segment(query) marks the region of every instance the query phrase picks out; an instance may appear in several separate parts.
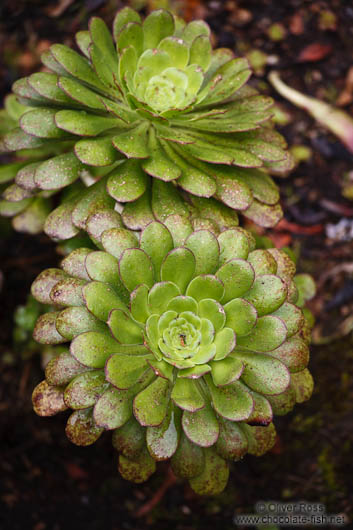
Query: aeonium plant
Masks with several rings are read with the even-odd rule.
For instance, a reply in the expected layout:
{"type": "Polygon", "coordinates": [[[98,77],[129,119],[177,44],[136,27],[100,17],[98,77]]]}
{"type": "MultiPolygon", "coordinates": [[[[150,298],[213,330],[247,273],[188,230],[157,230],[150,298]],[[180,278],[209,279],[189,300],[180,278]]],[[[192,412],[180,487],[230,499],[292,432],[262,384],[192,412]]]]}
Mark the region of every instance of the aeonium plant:
{"type": "Polygon", "coordinates": [[[275,438],[273,414],[285,414],[297,403],[309,399],[312,389],[312,379],[307,369],[309,355],[310,325],[301,308],[314,291],[312,279],[305,275],[295,276],[295,265],[285,253],[276,249],[256,249],[253,237],[246,230],[236,227],[219,233],[204,229],[195,231],[187,218],[177,215],[168,216],[166,223],[152,222],[138,236],[129,230],[111,226],[111,220],[103,215],[95,219],[98,250],[77,249],[64,259],[60,269],[49,269],[40,274],[32,286],[32,293],[39,302],[52,304],[55,310],[39,317],[34,332],[36,340],[45,344],[70,344],[69,348],[50,362],[46,369],[46,379],[37,386],[33,394],[34,409],[39,415],[49,416],[68,409],[74,410],[67,421],[66,434],[77,445],[91,445],[106,430],[112,430],[114,447],[119,451],[119,470],[124,478],[137,482],[145,481],[155,470],[156,462],[170,459],[174,473],[189,480],[191,486],[198,494],[216,494],[224,488],[228,479],[228,461],[237,461],[247,453],[261,455],[273,446],[275,438]]]}
{"type": "MultiPolygon", "coordinates": [[[[107,176],[97,184],[100,194],[106,193],[106,202],[126,204],[123,214],[124,224],[131,229],[141,229],[154,219],[163,220],[163,213],[151,207],[151,196],[156,195],[155,186],[169,183],[182,192],[178,199],[198,208],[199,198],[213,198],[226,206],[236,222],[238,211],[263,226],[273,226],[282,216],[277,187],[268,173],[283,174],[293,166],[283,137],[271,127],[271,98],[261,95],[246,84],[251,74],[247,60],[235,57],[229,49],[212,50],[209,27],[202,21],[194,21],[188,24],[164,10],[153,11],[142,23],[139,13],[127,7],[118,12],[114,21],[112,36],[104,22],[96,17],[90,21],[89,31],[80,31],[76,37],[80,53],[62,44],[55,44],[43,54],[42,61],[47,70],[16,81],[13,90],[21,104],[33,107],[21,117],[19,127],[5,136],[4,144],[8,151],[50,145],[65,146],[64,151],[28,168],[26,174],[26,189],[35,194],[73,186],[84,170],[100,169],[107,176]]],[[[71,219],[73,227],[84,228],[84,219],[77,220],[77,196],[65,207],[65,216],[71,219]]],[[[65,230],[53,230],[52,226],[62,224],[62,208],[45,231],[53,237],[67,237],[65,230]]],[[[22,189],[24,185],[22,177],[16,177],[16,184],[22,189]]]]}

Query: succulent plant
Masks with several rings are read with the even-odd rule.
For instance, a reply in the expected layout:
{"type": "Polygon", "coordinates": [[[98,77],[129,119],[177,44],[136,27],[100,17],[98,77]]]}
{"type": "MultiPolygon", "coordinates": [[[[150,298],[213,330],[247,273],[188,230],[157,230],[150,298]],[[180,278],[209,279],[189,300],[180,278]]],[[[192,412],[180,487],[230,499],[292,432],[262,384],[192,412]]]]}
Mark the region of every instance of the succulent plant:
{"type": "Polygon", "coordinates": [[[69,408],[74,410],[68,420],[65,434],[77,445],[90,445],[106,430],[113,430],[113,444],[119,452],[119,470],[124,478],[137,482],[143,482],[155,471],[156,461],[169,460],[176,475],[186,478],[198,494],[216,494],[225,487],[228,477],[228,461],[237,461],[247,453],[261,455],[273,446],[275,435],[272,414],[284,414],[309,397],[312,390],[312,380],[307,368],[309,355],[310,323],[300,308],[313,294],[313,281],[306,275],[295,276],[295,265],[285,253],[276,249],[255,249],[255,239],[246,230],[237,227],[214,233],[208,229],[194,230],[188,218],[174,214],[166,218],[165,224],[151,221],[139,236],[115,224],[107,213],[91,218],[90,227],[101,250],[78,248],[64,259],[60,269],[49,269],[40,274],[32,286],[32,294],[40,302],[54,305],[54,310],[38,318],[34,333],[35,339],[44,344],[61,344],[71,342],[69,349],[51,361],[46,368],[46,379],[37,386],[33,394],[34,409],[40,416],[52,415],[69,408]]]}
{"type": "Polygon", "coordinates": [[[85,219],[77,211],[79,202],[92,202],[91,212],[99,201],[105,201],[107,207],[114,207],[115,202],[126,204],[122,216],[127,228],[141,229],[154,219],[164,221],[165,213],[156,207],[157,197],[167,188],[172,188],[178,208],[184,216],[190,208],[201,209],[201,218],[218,205],[223,207],[236,225],[238,211],[263,226],[273,226],[281,217],[278,189],[268,173],[281,174],[293,166],[285,141],[271,126],[271,99],[246,85],[251,73],[248,63],[244,58],[235,58],[229,49],[212,50],[209,27],[202,21],[193,21],[188,24],[164,10],[153,11],[142,23],[138,13],[127,7],[117,13],[113,26],[113,38],[103,20],[95,17],[91,20],[89,31],[79,31],[76,37],[81,54],[60,43],[53,45],[42,56],[43,65],[51,72],[40,72],[14,82],[13,90],[20,103],[32,107],[20,117],[20,127],[5,135],[4,144],[7,150],[34,149],[58,146],[60,153],[28,166],[16,177],[17,193],[40,193],[70,187],[87,171],[96,173],[99,182],[85,191],[85,199],[75,192],[51,217],[46,226],[46,232],[52,237],[65,239],[78,229],[85,228],[85,219]],[[206,207],[201,201],[212,198],[206,207]]]}

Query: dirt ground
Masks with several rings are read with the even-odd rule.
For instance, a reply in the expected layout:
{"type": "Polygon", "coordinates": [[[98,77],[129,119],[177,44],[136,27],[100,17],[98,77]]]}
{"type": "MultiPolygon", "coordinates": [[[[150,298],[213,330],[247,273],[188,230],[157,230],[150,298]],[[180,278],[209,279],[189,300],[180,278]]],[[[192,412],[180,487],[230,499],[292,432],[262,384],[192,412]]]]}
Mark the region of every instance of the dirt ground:
{"type": "MultiPolygon", "coordinates": [[[[2,273],[0,344],[0,425],[1,447],[0,470],[0,529],[5,530],[102,530],[145,529],[206,530],[217,527],[226,530],[237,527],[233,521],[235,513],[254,513],[254,504],[261,500],[322,502],[330,514],[346,514],[352,520],[353,438],[352,332],[353,326],[353,225],[353,155],[338,140],[303,111],[297,109],[276,94],[266,80],[272,68],[278,69],[286,83],[305,93],[336,105],[353,115],[353,6],[351,1],[289,0],[204,1],[188,0],[171,2],[150,0],[148,7],[170,4],[188,19],[205,18],[213,30],[215,45],[233,48],[237,54],[246,54],[254,61],[261,50],[263,64],[257,62],[253,84],[273,96],[280,105],[280,129],[290,145],[305,146],[308,157],[288,178],[280,181],[285,220],[270,234],[277,246],[292,244],[298,257],[298,271],[312,273],[318,283],[319,291],[311,306],[317,321],[310,365],[315,382],[313,398],[286,416],[275,418],[279,438],[273,450],[261,458],[248,456],[233,466],[227,490],[216,498],[198,498],[181,480],[168,488],[168,467],[164,463],[145,485],[133,485],[121,479],[117,471],[117,459],[108,434],[91,447],[79,448],[69,443],[64,434],[65,414],[49,419],[39,418],[32,412],[30,394],[42,377],[39,354],[23,355],[13,347],[12,326],[14,308],[25,301],[31,282],[41,270],[58,262],[55,246],[44,236],[33,237],[12,233],[7,222],[1,221],[0,266],[2,273]],[[165,493],[158,505],[141,517],[136,517],[140,508],[164,488],[165,493]]],[[[72,44],[75,31],[85,28],[90,15],[100,15],[109,23],[115,10],[128,2],[96,0],[58,1],[2,0],[0,11],[0,96],[9,92],[12,82],[38,69],[40,53],[55,41],[72,44]]],[[[130,3],[140,8],[146,2],[136,0],[130,3]]]]}

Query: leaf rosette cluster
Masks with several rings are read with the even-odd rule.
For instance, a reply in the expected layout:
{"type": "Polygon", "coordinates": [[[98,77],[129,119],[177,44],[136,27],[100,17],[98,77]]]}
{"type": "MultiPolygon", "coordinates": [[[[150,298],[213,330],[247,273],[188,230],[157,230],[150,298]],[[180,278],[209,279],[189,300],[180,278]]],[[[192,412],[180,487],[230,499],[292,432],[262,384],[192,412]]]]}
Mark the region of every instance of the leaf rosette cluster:
{"type": "Polygon", "coordinates": [[[297,403],[309,398],[312,390],[312,380],[307,368],[309,355],[310,325],[301,308],[314,293],[314,284],[308,275],[295,275],[295,265],[285,252],[275,249],[256,249],[253,237],[245,230],[237,227],[218,233],[203,229],[195,231],[187,218],[176,215],[168,217],[165,224],[153,221],[138,236],[126,229],[112,225],[111,218],[101,215],[90,222],[99,250],[80,248],[63,259],[62,269],[50,269],[41,273],[32,286],[32,293],[38,301],[53,304],[53,311],[40,316],[35,327],[34,337],[43,344],[59,344],[71,341],[70,349],[52,360],[46,368],[46,380],[39,384],[32,397],[37,414],[50,415],[69,408],[74,410],[67,423],[66,431],[70,440],[79,445],[90,445],[106,430],[113,430],[113,443],[119,452],[119,470],[125,478],[139,482],[147,479],[154,470],[157,461],[170,459],[175,473],[189,480],[193,489],[200,494],[219,493],[227,483],[229,461],[241,459],[246,453],[261,455],[273,445],[275,437],[273,414],[285,414],[297,403]]]}
{"type": "MultiPolygon", "coordinates": [[[[113,27],[113,37],[102,19],[92,18],[88,31],[80,31],[77,35],[78,52],[62,44],[54,44],[41,58],[48,71],[36,73],[15,82],[13,89],[20,103],[31,107],[20,118],[19,125],[5,135],[4,144],[8,152],[57,146],[59,152],[48,154],[47,159],[27,165],[20,175],[15,176],[17,194],[30,193],[35,195],[72,186],[86,170],[107,176],[98,187],[107,204],[124,203],[127,210],[124,220],[128,228],[142,228],[153,219],[161,220],[151,207],[151,195],[158,193],[162,184],[170,184],[180,191],[179,201],[185,200],[197,207],[198,198],[210,198],[224,205],[236,221],[238,211],[263,226],[273,226],[281,217],[278,189],[268,173],[283,174],[293,166],[283,137],[271,127],[271,98],[262,95],[246,84],[251,74],[247,60],[235,57],[229,49],[211,49],[209,26],[200,20],[187,24],[164,10],[153,11],[142,23],[139,13],[125,7],[116,16],[113,27]],[[149,218],[140,214],[147,209],[150,213],[149,218]]],[[[78,195],[67,201],[48,223],[46,230],[52,237],[60,237],[53,227],[63,221],[63,209],[72,222],[68,233],[84,227],[85,219],[77,218],[78,195]]],[[[96,187],[86,192],[96,200],[96,187]]]]}

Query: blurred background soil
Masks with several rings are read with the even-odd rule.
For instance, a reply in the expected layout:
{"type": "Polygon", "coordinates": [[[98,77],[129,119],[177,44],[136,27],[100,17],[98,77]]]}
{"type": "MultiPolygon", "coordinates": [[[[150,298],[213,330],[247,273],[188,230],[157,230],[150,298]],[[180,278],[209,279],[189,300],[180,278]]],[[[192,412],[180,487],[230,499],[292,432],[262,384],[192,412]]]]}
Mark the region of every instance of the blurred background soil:
{"type": "Polygon", "coordinates": [[[353,105],[353,5],[351,1],[261,0],[228,1],[108,0],[2,0],[0,8],[0,92],[2,97],[8,93],[14,80],[40,68],[40,54],[56,41],[74,45],[74,32],[86,28],[90,16],[99,15],[110,24],[116,9],[129,4],[146,12],[155,7],[170,7],[187,19],[204,18],[212,28],[215,46],[232,48],[238,55],[247,55],[256,72],[251,83],[277,100],[276,119],[300,163],[287,179],[277,179],[281,189],[285,219],[269,234],[277,246],[292,245],[298,258],[298,271],[312,273],[318,283],[319,291],[311,306],[317,320],[310,366],[316,385],[312,399],[284,417],[275,418],[279,438],[273,450],[261,458],[246,456],[243,461],[233,464],[229,484],[224,493],[215,498],[199,498],[181,481],[170,486],[167,465],[161,464],[157,473],[144,485],[133,485],[121,479],[117,471],[117,459],[108,434],[91,447],[79,448],[69,443],[64,434],[65,414],[49,419],[37,418],[32,410],[30,396],[35,385],[43,378],[39,355],[16,351],[13,347],[13,312],[18,304],[24,304],[31,283],[40,270],[58,263],[55,245],[44,236],[33,237],[14,233],[6,221],[0,221],[1,284],[0,369],[0,433],[1,437],[0,528],[4,530],[66,530],[84,528],[88,530],[163,529],[170,527],[176,530],[235,528],[233,518],[236,513],[254,513],[254,504],[260,500],[323,502],[329,513],[345,513],[352,520],[353,341],[353,155],[333,136],[311,119],[305,112],[294,107],[276,94],[267,81],[267,74],[273,69],[280,70],[283,80],[300,91],[340,107],[352,115],[353,105]],[[137,512],[157,493],[161,498],[159,504],[138,518],[137,512]]]}

